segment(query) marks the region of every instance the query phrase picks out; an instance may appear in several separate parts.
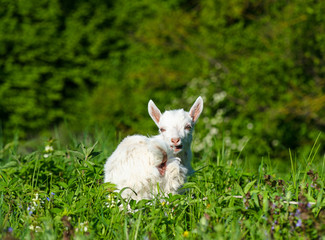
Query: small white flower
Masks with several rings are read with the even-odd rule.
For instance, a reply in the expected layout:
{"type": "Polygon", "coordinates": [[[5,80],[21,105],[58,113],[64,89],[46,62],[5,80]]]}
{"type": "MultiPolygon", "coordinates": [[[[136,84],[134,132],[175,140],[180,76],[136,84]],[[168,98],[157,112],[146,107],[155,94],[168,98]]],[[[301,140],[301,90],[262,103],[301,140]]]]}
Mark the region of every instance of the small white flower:
{"type": "Polygon", "coordinates": [[[44,158],[48,158],[49,156],[49,154],[44,154],[44,156],[43,154],[44,158]]]}
{"type": "Polygon", "coordinates": [[[37,192],[35,195],[35,198],[32,199],[33,201],[34,202],[38,200],[39,194],[37,192]]]}
{"type": "Polygon", "coordinates": [[[35,232],[41,232],[42,230],[40,226],[36,226],[35,228],[35,232]]]}
{"type": "Polygon", "coordinates": [[[79,223],[79,228],[74,229],[76,230],[76,232],[80,231],[83,232],[87,232],[88,230],[88,222],[87,221],[85,222],[79,223]]]}
{"type": "Polygon", "coordinates": [[[280,142],[278,141],[280,140],[275,139],[272,141],[272,145],[275,147],[278,146],[280,142]]]}
{"type": "Polygon", "coordinates": [[[227,93],[223,91],[224,92],[221,92],[213,94],[213,103],[216,104],[220,103],[221,102],[226,98],[227,94],[227,93]]]}
{"type": "Polygon", "coordinates": [[[27,211],[31,213],[35,211],[35,207],[33,206],[28,206],[27,209],[27,211]]]}
{"type": "Polygon", "coordinates": [[[118,202],[117,203],[116,198],[113,194],[110,194],[106,197],[108,198],[108,202],[105,203],[105,204],[108,208],[112,208],[115,207],[118,202]]]}
{"type": "Polygon", "coordinates": [[[232,143],[230,147],[231,147],[231,149],[235,150],[237,148],[237,144],[236,143],[232,143]]]}
{"type": "Polygon", "coordinates": [[[45,145],[45,152],[52,152],[54,150],[52,146],[47,145],[46,147],[45,145]]]}
{"type": "Polygon", "coordinates": [[[231,144],[232,142],[230,137],[225,137],[224,140],[226,146],[232,145],[231,144]]]}
{"type": "Polygon", "coordinates": [[[210,133],[210,134],[215,135],[217,135],[219,132],[220,131],[216,128],[211,128],[210,133]]]}

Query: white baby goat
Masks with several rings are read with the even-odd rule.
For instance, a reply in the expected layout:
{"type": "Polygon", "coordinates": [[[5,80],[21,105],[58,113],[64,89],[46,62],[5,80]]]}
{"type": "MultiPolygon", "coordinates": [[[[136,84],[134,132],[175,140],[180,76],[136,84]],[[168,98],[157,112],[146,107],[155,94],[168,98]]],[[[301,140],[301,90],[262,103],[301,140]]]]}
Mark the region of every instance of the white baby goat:
{"type": "Polygon", "coordinates": [[[181,160],[181,162],[187,169],[189,174],[194,173],[191,163],[192,154],[191,150],[192,134],[196,123],[203,109],[203,99],[199,96],[188,113],[182,109],[165,111],[163,115],[151,99],[148,104],[148,108],[149,114],[159,128],[160,135],[157,135],[161,138],[173,149],[174,156],[178,156],[181,160]]]}
{"type": "Polygon", "coordinates": [[[179,158],[174,157],[168,146],[160,139],[156,137],[149,138],[141,135],[127,136],[108,159],[104,167],[105,176],[104,177],[104,182],[110,182],[115,184],[118,190],[125,188],[122,192],[121,196],[124,198],[131,198],[135,200],[150,199],[158,194],[158,183],[160,192],[163,195],[171,193],[175,194],[185,181],[187,170],[184,166],[181,165],[179,158]]]}
{"type": "Polygon", "coordinates": [[[158,190],[163,196],[170,193],[175,194],[180,187],[184,184],[188,170],[193,171],[190,163],[191,157],[190,147],[192,139],[192,133],[194,125],[202,111],[203,107],[203,102],[200,96],[194,104],[189,113],[182,110],[178,110],[166,111],[163,115],[151,100],[149,102],[149,113],[160,129],[161,134],[150,138],[139,135],[129,136],[124,139],[113,153],[107,160],[104,167],[104,182],[110,182],[116,184],[118,190],[123,190],[121,194],[123,198],[131,198],[137,200],[146,199],[150,199],[158,194],[158,190]],[[179,153],[180,158],[176,157],[179,153]]]}

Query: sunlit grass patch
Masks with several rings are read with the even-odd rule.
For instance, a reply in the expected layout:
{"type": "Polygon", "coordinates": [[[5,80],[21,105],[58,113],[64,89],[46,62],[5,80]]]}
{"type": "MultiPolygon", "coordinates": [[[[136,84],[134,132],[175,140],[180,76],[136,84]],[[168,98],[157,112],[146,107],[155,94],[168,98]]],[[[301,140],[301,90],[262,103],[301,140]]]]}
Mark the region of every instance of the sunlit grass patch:
{"type": "MultiPolygon", "coordinates": [[[[197,172],[188,178],[188,182],[184,186],[184,194],[165,197],[159,196],[153,200],[127,201],[121,198],[119,193],[114,192],[114,185],[107,183],[103,184],[103,165],[110,152],[102,152],[105,147],[102,142],[77,143],[65,148],[60,147],[55,141],[49,140],[36,151],[29,154],[19,154],[13,150],[10,154],[10,161],[0,169],[0,238],[12,237],[20,239],[192,239],[229,239],[252,238],[262,239],[269,238],[318,238],[324,234],[325,220],[324,180],[322,173],[323,159],[318,159],[314,153],[310,154],[312,161],[305,161],[296,156],[293,162],[288,161],[288,172],[287,176],[279,175],[269,160],[262,160],[256,170],[250,172],[244,167],[250,156],[242,158],[235,154],[224,154],[223,150],[216,147],[205,152],[200,159],[196,158],[193,162],[197,172]]],[[[315,146],[312,151],[318,150],[315,146]]]]}

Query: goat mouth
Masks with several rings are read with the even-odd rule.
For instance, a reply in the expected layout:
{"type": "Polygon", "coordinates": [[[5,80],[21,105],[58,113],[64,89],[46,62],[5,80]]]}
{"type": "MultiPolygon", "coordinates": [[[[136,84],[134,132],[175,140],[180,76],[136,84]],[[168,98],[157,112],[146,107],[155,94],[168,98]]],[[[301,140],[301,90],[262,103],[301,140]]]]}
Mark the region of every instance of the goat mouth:
{"type": "Polygon", "coordinates": [[[176,145],[170,147],[174,150],[174,153],[177,153],[181,151],[183,147],[183,145],[179,145],[175,146],[176,145]]]}

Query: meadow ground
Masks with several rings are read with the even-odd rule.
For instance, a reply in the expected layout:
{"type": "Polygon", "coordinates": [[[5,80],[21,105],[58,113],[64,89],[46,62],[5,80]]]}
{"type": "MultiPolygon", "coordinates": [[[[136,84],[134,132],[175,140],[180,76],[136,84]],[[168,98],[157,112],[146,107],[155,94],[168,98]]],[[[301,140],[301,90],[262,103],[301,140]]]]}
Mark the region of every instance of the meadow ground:
{"type": "Polygon", "coordinates": [[[86,136],[82,139],[71,137],[68,144],[60,143],[60,136],[56,136],[56,140],[50,140],[39,146],[39,150],[31,153],[19,153],[20,142],[15,141],[5,146],[0,150],[2,162],[0,169],[0,239],[7,239],[290,239],[319,239],[325,236],[324,161],[317,153],[320,144],[312,145],[308,154],[301,156],[296,156],[288,151],[288,160],[283,165],[287,170],[280,169],[268,158],[261,158],[256,165],[250,163],[250,158],[239,153],[231,153],[220,144],[211,149],[205,151],[193,159],[193,166],[197,171],[184,186],[187,190],[184,194],[155,199],[150,201],[130,202],[131,211],[121,210],[120,205],[126,205],[119,195],[112,192],[113,188],[112,184],[102,184],[103,176],[103,166],[107,158],[119,142],[106,139],[102,135],[96,136],[97,142],[86,136]]]}

